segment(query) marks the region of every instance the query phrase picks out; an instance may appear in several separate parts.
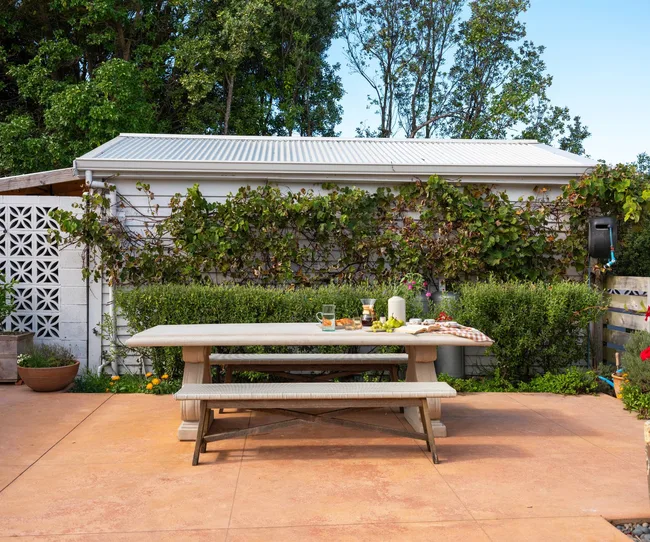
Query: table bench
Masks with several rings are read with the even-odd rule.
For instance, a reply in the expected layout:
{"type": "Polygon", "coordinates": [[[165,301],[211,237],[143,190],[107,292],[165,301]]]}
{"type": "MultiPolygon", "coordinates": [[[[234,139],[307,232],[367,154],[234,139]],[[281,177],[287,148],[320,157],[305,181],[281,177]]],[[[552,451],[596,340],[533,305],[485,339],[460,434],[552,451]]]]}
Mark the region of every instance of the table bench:
{"type": "Polygon", "coordinates": [[[391,435],[425,440],[434,463],[439,463],[436,449],[427,400],[454,397],[457,392],[446,383],[440,382],[319,382],[315,383],[290,383],[184,384],[174,397],[180,401],[199,401],[199,419],[192,465],[198,465],[200,453],[206,453],[207,443],[224,439],[258,434],[306,422],[326,424],[377,431],[391,435]],[[332,417],[343,410],[375,408],[381,407],[418,407],[424,433],[400,430],[332,417]],[[235,408],[267,411],[293,418],[292,419],[241,430],[218,432],[218,421],[212,419],[212,409],[235,408]],[[312,414],[292,409],[327,409],[323,414],[312,414]]]}
{"type": "Polygon", "coordinates": [[[341,353],[331,354],[309,353],[292,353],[288,354],[211,354],[209,358],[211,365],[218,365],[225,369],[224,382],[231,383],[233,370],[241,370],[254,371],[278,375],[290,380],[303,381],[307,379],[306,375],[291,373],[291,370],[320,371],[324,374],[308,377],[312,381],[329,380],[358,374],[369,370],[388,371],[392,382],[398,381],[398,365],[408,363],[408,355],[400,353],[341,353]]]}

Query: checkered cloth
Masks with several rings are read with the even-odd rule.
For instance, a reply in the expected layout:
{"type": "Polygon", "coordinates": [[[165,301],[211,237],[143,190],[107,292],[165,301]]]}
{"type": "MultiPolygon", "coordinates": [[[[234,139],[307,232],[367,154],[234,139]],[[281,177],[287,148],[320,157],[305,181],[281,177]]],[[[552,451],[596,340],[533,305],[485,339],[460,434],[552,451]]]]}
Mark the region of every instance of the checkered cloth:
{"type": "Polygon", "coordinates": [[[435,331],[432,333],[448,334],[469,339],[478,342],[494,342],[488,336],[476,329],[469,327],[462,326],[456,327],[447,327],[443,326],[441,330],[435,331]]]}

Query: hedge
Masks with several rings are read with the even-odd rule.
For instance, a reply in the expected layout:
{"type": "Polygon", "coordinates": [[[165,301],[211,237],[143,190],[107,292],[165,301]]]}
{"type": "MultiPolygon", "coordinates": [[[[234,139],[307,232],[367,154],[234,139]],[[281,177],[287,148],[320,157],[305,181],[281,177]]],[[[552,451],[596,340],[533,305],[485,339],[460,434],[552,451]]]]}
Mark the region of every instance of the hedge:
{"type": "MultiPolygon", "coordinates": [[[[586,363],[585,329],[588,323],[599,316],[605,303],[602,295],[585,284],[567,281],[551,284],[524,282],[491,282],[484,283],[465,283],[460,288],[460,302],[443,307],[460,322],[477,328],[489,335],[496,342],[487,352],[496,358],[496,368],[501,378],[513,383],[528,382],[541,372],[559,373],[568,366],[586,363]]],[[[354,317],[361,313],[361,297],[375,297],[378,316],[387,313],[387,299],[393,295],[394,289],[389,285],[362,284],[296,288],[270,288],[255,286],[156,285],[118,291],[116,298],[117,308],[128,323],[130,333],[135,333],[157,325],[168,324],[299,322],[315,321],[315,315],[325,303],[337,304],[337,317],[354,317]]],[[[155,372],[177,376],[182,374],[183,365],[180,348],[158,348],[145,351],[153,362],[155,372]]],[[[407,317],[429,316],[418,294],[407,297],[407,317]]],[[[287,351],[280,348],[257,347],[245,349],[220,348],[219,351],[287,351]]],[[[346,347],[320,347],[317,351],[326,352],[352,351],[346,347]]]]}
{"type": "MultiPolygon", "coordinates": [[[[377,298],[376,309],[377,315],[387,315],[387,300],[395,293],[391,285],[344,285],[297,288],[269,288],[260,286],[196,285],[155,285],[129,289],[119,289],[116,295],[116,308],[126,320],[131,334],[157,325],[172,324],[237,323],[292,322],[316,322],[315,314],[321,310],[323,304],[335,303],[337,318],[361,316],[361,298],[377,298]]],[[[183,365],[180,348],[158,348],[146,350],[147,354],[152,360],[154,371],[161,374],[165,372],[173,376],[182,374],[183,365]]],[[[407,296],[407,317],[422,317],[424,313],[424,304],[418,295],[407,296]]],[[[320,347],[319,352],[349,351],[350,348],[320,347]]],[[[260,351],[262,347],[245,349],[252,352],[260,351]]],[[[222,348],[218,351],[228,352],[234,349],[222,348]]],[[[266,346],[264,351],[274,351],[266,346]]]]}
{"type": "Polygon", "coordinates": [[[502,378],[514,383],[529,381],[541,372],[559,373],[563,369],[572,365],[585,365],[587,356],[586,327],[604,312],[606,304],[603,294],[582,283],[567,281],[554,283],[516,282],[505,283],[490,281],[482,283],[464,283],[459,287],[460,301],[450,309],[458,321],[481,330],[496,342],[486,352],[496,358],[496,366],[502,378]]]}

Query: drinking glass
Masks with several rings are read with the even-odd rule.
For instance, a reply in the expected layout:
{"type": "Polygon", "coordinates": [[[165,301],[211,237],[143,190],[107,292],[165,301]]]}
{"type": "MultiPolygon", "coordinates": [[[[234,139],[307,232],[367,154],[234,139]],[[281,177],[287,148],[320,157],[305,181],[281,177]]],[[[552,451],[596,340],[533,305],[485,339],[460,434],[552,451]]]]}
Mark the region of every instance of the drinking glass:
{"type": "Polygon", "coordinates": [[[323,331],[335,331],[336,327],[335,312],[335,305],[331,304],[323,305],[322,312],[317,313],[316,317],[320,323],[323,331]]]}

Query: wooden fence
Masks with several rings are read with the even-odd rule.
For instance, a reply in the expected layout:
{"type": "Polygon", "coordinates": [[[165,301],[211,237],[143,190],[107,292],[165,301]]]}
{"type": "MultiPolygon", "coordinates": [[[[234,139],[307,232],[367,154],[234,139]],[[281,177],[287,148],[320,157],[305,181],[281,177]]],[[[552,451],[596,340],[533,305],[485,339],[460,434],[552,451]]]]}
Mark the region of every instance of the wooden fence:
{"type": "Polygon", "coordinates": [[[603,320],[602,333],[602,338],[594,337],[595,341],[602,345],[602,355],[594,346],[594,361],[601,359],[607,362],[615,363],[615,353],[622,351],[631,334],[635,331],[640,330],[650,331],[650,321],[645,321],[645,314],[650,302],[650,277],[621,277],[608,277],[605,283],[606,290],[610,295],[609,307],[603,320]]]}

